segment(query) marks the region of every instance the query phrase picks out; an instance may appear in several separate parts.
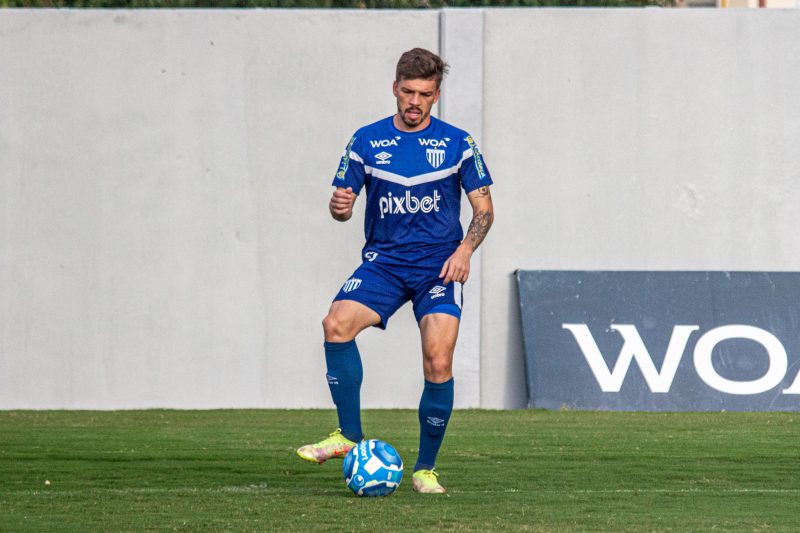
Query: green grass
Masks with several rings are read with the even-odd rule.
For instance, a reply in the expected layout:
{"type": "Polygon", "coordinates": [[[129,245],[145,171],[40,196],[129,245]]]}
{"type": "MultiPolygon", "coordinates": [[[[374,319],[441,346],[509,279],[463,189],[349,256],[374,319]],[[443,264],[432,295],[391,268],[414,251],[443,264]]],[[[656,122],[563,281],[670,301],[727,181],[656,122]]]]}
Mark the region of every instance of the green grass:
{"type": "Polygon", "coordinates": [[[797,531],[800,527],[800,419],[798,413],[637,413],[513,411],[456,411],[437,465],[447,496],[421,496],[410,490],[409,473],[417,454],[417,424],[415,411],[365,411],[364,424],[369,437],[382,438],[394,444],[406,461],[407,476],[394,496],[376,499],[356,498],[343,485],[340,461],[318,466],[301,462],[292,452],[298,445],[318,439],[336,424],[333,411],[224,411],[0,412],[0,531],[141,531],[145,530],[212,531],[419,531],[423,530],[472,531],[797,531]]]}

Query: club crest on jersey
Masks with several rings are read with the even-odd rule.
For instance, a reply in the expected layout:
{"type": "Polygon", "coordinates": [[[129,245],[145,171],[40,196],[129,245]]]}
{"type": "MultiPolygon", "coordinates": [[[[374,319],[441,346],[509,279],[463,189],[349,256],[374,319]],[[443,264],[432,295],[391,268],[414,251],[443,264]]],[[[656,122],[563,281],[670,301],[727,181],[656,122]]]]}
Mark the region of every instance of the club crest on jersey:
{"type": "Polygon", "coordinates": [[[362,279],[352,278],[345,282],[342,288],[343,292],[348,293],[354,290],[358,289],[362,282],[362,279]]]}
{"type": "Polygon", "coordinates": [[[445,154],[445,150],[439,149],[432,149],[428,148],[430,149],[426,149],[426,156],[428,161],[433,168],[438,168],[444,162],[445,154]]]}

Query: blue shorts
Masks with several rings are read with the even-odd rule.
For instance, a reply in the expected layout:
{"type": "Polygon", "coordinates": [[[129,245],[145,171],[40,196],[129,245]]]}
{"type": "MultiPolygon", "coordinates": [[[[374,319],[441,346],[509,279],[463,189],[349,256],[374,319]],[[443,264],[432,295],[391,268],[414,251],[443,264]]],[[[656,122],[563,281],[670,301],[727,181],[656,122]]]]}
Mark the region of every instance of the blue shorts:
{"type": "Polygon", "coordinates": [[[389,318],[403,305],[409,301],[413,301],[413,310],[418,323],[424,315],[434,313],[445,313],[460,319],[463,295],[461,283],[452,281],[445,285],[439,275],[441,269],[432,270],[416,267],[412,270],[398,267],[376,264],[366,260],[342,286],[333,301],[351,300],[361,303],[373,310],[380,316],[381,322],[376,326],[384,330],[389,318]]]}

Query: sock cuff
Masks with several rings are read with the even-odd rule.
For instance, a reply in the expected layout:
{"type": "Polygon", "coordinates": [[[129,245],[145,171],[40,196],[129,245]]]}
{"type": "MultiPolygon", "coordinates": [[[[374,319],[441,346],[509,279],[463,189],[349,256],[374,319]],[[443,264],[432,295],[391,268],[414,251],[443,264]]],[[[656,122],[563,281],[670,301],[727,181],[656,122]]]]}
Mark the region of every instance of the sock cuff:
{"type": "Polygon", "coordinates": [[[354,338],[353,340],[341,343],[324,341],[324,348],[326,351],[335,352],[345,351],[357,345],[354,338]]]}
{"type": "Polygon", "coordinates": [[[454,378],[451,377],[448,381],[441,383],[437,383],[426,380],[424,386],[426,389],[443,390],[453,388],[454,384],[454,378]]]}

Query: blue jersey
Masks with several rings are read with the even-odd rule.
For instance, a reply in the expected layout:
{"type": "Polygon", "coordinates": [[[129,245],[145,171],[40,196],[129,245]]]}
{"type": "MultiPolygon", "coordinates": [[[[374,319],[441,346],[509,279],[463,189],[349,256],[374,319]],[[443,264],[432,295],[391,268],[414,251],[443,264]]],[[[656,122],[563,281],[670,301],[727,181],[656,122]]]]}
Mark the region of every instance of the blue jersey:
{"type": "Polygon", "coordinates": [[[464,237],[460,221],[461,189],[468,193],[480,187],[491,185],[492,181],[476,143],[468,133],[433,117],[428,127],[418,132],[404,132],[394,126],[392,116],[358,130],[347,145],[332,185],[344,188],[351,187],[357,195],[366,187],[365,242],[363,259],[380,264],[439,268],[458,246],[464,237]]]}

